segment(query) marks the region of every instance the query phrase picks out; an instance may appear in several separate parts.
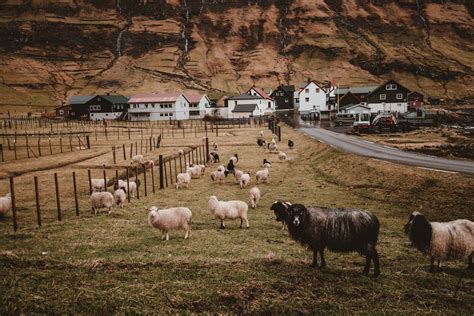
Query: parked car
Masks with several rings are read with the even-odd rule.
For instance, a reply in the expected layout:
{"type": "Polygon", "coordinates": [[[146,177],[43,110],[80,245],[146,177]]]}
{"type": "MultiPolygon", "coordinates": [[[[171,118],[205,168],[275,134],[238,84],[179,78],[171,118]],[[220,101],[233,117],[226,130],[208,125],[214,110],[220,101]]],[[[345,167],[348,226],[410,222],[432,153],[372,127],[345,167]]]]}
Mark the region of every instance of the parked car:
{"type": "Polygon", "coordinates": [[[355,120],[355,114],[353,113],[337,113],[334,121],[336,126],[350,125],[354,125],[353,124],[355,120]]]}

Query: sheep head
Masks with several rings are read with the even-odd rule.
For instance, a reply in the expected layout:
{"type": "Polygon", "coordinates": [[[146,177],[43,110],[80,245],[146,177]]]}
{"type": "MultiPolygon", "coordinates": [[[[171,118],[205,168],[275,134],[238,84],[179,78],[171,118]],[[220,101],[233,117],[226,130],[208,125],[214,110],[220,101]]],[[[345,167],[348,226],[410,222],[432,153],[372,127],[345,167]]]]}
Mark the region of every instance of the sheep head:
{"type": "Polygon", "coordinates": [[[308,211],[304,205],[300,204],[293,204],[288,207],[289,219],[289,220],[288,224],[296,228],[299,227],[305,227],[308,221],[309,214],[308,211]]]}
{"type": "Polygon", "coordinates": [[[432,228],[430,223],[423,214],[417,212],[413,212],[410,216],[408,223],[404,227],[405,232],[408,236],[413,246],[415,246],[419,251],[424,252],[428,251],[431,243],[432,233],[432,228]]]}
{"type": "Polygon", "coordinates": [[[276,221],[283,222],[288,222],[289,218],[289,214],[288,209],[291,205],[291,203],[280,201],[275,201],[269,209],[273,210],[276,217],[276,221]]]}

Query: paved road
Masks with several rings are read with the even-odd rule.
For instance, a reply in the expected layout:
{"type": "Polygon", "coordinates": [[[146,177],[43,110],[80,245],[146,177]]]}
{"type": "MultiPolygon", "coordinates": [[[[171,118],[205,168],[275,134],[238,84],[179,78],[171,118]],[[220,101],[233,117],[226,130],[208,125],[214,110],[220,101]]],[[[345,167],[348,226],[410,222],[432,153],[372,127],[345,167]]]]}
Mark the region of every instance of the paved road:
{"type": "Polygon", "coordinates": [[[317,127],[311,128],[301,126],[300,131],[313,137],[338,149],[364,156],[379,159],[425,168],[472,174],[474,175],[474,162],[455,160],[420,154],[407,152],[391,147],[371,142],[357,137],[334,132],[317,127]]]}

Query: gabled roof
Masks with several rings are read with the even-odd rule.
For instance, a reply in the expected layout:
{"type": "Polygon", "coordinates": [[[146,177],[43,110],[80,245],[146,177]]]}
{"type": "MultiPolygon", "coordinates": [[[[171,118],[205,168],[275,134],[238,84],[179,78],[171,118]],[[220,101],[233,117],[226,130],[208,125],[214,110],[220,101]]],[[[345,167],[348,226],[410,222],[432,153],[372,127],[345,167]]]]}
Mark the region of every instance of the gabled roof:
{"type": "Polygon", "coordinates": [[[227,100],[244,100],[259,99],[263,99],[263,97],[257,96],[253,96],[246,93],[241,94],[230,98],[227,100]]]}
{"type": "Polygon", "coordinates": [[[90,96],[75,95],[77,96],[72,96],[68,99],[68,103],[69,105],[76,104],[84,104],[91,100],[91,99],[95,97],[96,96],[90,96]]]}
{"type": "Polygon", "coordinates": [[[257,106],[256,104],[237,104],[232,112],[253,112],[257,106]]]}
{"type": "Polygon", "coordinates": [[[293,95],[295,91],[295,87],[292,85],[289,86],[279,85],[271,94],[272,97],[277,91],[283,91],[288,97],[292,97],[292,93],[293,95]]]}
{"type": "Polygon", "coordinates": [[[188,100],[183,94],[178,92],[179,93],[164,93],[160,94],[150,93],[138,94],[132,97],[128,102],[131,103],[143,103],[164,102],[176,102],[177,99],[182,95],[188,100]]]}
{"type": "Polygon", "coordinates": [[[377,86],[362,86],[360,87],[354,87],[338,88],[335,90],[335,94],[347,94],[345,93],[350,92],[353,94],[367,94],[373,91],[379,87],[377,86]]]}
{"type": "Polygon", "coordinates": [[[392,83],[397,85],[397,90],[400,87],[410,92],[410,90],[397,82],[395,80],[391,79],[381,84],[369,93],[367,96],[368,97],[370,96],[380,89],[384,87],[388,84],[392,83]]]}
{"type": "Polygon", "coordinates": [[[367,109],[371,109],[369,108],[371,107],[360,104],[350,104],[346,105],[342,107],[340,107],[340,110],[349,110],[353,108],[362,107],[367,109]]]}
{"type": "Polygon", "coordinates": [[[307,83],[304,87],[302,87],[298,94],[302,92],[305,88],[306,90],[306,87],[312,83],[313,83],[319,88],[323,91],[325,92],[327,91],[316,82],[313,80],[312,80],[308,82],[307,83]]]}
{"type": "Polygon", "coordinates": [[[423,94],[416,91],[413,91],[409,93],[408,96],[412,95],[416,95],[425,96],[423,94]]]}
{"type": "Polygon", "coordinates": [[[261,97],[265,99],[272,100],[272,99],[263,89],[253,86],[253,87],[248,90],[254,89],[261,97]]]}
{"type": "Polygon", "coordinates": [[[284,86],[286,85],[280,85],[280,86],[284,91],[289,92],[290,92],[290,93],[295,91],[295,87],[294,85],[290,85],[284,86]]]}
{"type": "Polygon", "coordinates": [[[93,97],[100,97],[108,101],[113,104],[119,104],[128,103],[129,98],[121,95],[100,95],[93,97]]]}
{"type": "Polygon", "coordinates": [[[206,96],[208,95],[186,95],[186,99],[191,103],[199,103],[203,97],[207,98],[210,103],[210,99],[206,96]]]}
{"type": "Polygon", "coordinates": [[[347,97],[351,96],[360,102],[361,102],[361,100],[358,96],[354,94],[350,91],[349,91],[341,97],[339,98],[339,102],[340,101],[347,97]]]}

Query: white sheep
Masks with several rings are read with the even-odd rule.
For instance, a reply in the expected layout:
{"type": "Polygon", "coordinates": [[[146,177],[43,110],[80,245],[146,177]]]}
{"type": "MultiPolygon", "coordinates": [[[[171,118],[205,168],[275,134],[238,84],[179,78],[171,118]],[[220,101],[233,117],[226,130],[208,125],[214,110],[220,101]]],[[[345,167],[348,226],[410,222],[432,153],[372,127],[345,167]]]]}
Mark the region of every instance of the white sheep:
{"type": "Polygon", "coordinates": [[[201,169],[201,175],[204,175],[205,174],[206,166],[201,164],[199,165],[201,169]]]}
{"type": "Polygon", "coordinates": [[[282,152],[279,152],[278,155],[278,157],[281,162],[286,160],[287,158],[287,157],[286,153],[282,152]]]}
{"type": "MultiPolygon", "coordinates": [[[[140,187],[140,182],[138,179],[135,181],[129,179],[129,181],[130,193],[131,197],[135,198],[139,185],[140,187]]],[[[118,187],[124,190],[125,193],[129,192],[128,191],[127,181],[119,179],[118,182],[118,187]]]]}
{"type": "Polygon", "coordinates": [[[177,151],[178,155],[184,155],[184,150],[182,149],[180,149],[177,151]]]}
{"type": "Polygon", "coordinates": [[[162,239],[169,240],[169,231],[175,229],[183,229],[185,232],[184,240],[191,236],[191,225],[192,213],[189,208],[184,207],[180,207],[164,209],[159,209],[155,206],[151,206],[149,210],[149,214],[148,219],[150,225],[161,230],[163,235],[162,239]]]}
{"type": "Polygon", "coordinates": [[[259,201],[261,197],[261,193],[258,187],[253,187],[252,189],[251,187],[249,194],[250,192],[250,203],[253,209],[255,209],[258,205],[259,201]]]}
{"type": "Polygon", "coordinates": [[[260,132],[260,137],[263,138],[264,137],[264,133],[262,129],[260,132]]]}
{"type": "Polygon", "coordinates": [[[104,179],[102,178],[100,179],[91,179],[91,182],[92,192],[96,192],[105,191],[106,189],[106,184],[107,184],[109,180],[107,177],[105,180],[105,186],[104,183],[104,179]]]}
{"type": "Polygon", "coordinates": [[[219,167],[218,165],[217,171],[224,172],[226,169],[224,165],[220,165],[219,167]]]}
{"type": "Polygon", "coordinates": [[[234,176],[237,183],[240,183],[241,176],[245,173],[242,170],[234,169],[234,176]]]}
{"type": "Polygon", "coordinates": [[[242,228],[243,222],[245,219],[247,229],[249,228],[249,224],[247,216],[248,206],[246,202],[236,200],[228,201],[219,201],[215,195],[211,195],[209,201],[209,209],[212,215],[221,220],[220,228],[223,229],[225,228],[224,221],[226,219],[233,219],[240,218],[241,221],[240,228],[242,228]]]}
{"type": "Polygon", "coordinates": [[[213,182],[217,182],[221,183],[221,184],[225,182],[226,172],[227,171],[212,171],[210,175],[211,179],[213,182]]]}
{"type": "Polygon", "coordinates": [[[202,170],[200,165],[194,165],[192,166],[187,166],[186,171],[186,172],[190,174],[192,178],[200,178],[201,174],[202,174],[202,170]]]}
{"type": "Polygon", "coordinates": [[[413,246],[423,253],[429,254],[431,258],[430,272],[434,272],[434,261],[437,260],[439,270],[442,261],[452,259],[460,259],[464,260],[469,258],[469,268],[474,269],[473,259],[474,253],[474,222],[464,219],[456,220],[449,222],[429,222],[424,215],[416,211],[411,214],[408,222],[405,226],[405,232],[408,236],[413,246]]]}
{"type": "Polygon", "coordinates": [[[112,213],[111,212],[111,209],[114,203],[114,196],[109,192],[95,192],[93,193],[92,193],[90,198],[92,209],[93,209],[95,214],[97,214],[100,209],[103,208],[108,208],[108,214],[112,213]]]}
{"type": "Polygon", "coordinates": [[[7,193],[4,197],[0,197],[0,214],[4,214],[3,215],[7,213],[10,208],[11,210],[12,204],[11,193],[7,193]]]}
{"type": "Polygon", "coordinates": [[[216,152],[218,149],[218,144],[214,142],[213,144],[213,148],[216,152]]]}
{"type": "Polygon", "coordinates": [[[268,163],[264,163],[263,166],[263,168],[270,168],[271,166],[272,165],[268,163]]]}
{"type": "Polygon", "coordinates": [[[236,154],[235,154],[228,159],[231,161],[232,161],[234,165],[237,165],[239,161],[238,155],[236,154]]]}
{"type": "Polygon", "coordinates": [[[240,187],[241,189],[245,188],[249,185],[251,178],[249,173],[245,173],[241,175],[240,180],[240,187]]]}
{"type": "Polygon", "coordinates": [[[278,151],[278,146],[276,144],[270,143],[268,147],[269,151],[273,153],[279,152],[278,151]]]}
{"type": "Polygon", "coordinates": [[[185,172],[187,173],[179,173],[176,177],[176,188],[178,189],[183,187],[184,185],[187,189],[191,180],[191,173],[189,172],[185,172]]]}
{"type": "Polygon", "coordinates": [[[257,184],[261,183],[262,182],[267,182],[269,178],[269,172],[268,168],[264,168],[263,170],[260,170],[256,172],[256,176],[257,184]]]}
{"type": "Polygon", "coordinates": [[[150,169],[154,167],[154,161],[152,160],[149,160],[142,162],[142,165],[144,169],[150,169]]]}
{"type": "Polygon", "coordinates": [[[114,195],[114,199],[116,204],[119,208],[123,208],[123,204],[126,200],[126,195],[124,189],[120,188],[116,190],[115,189],[114,195]]]}
{"type": "Polygon", "coordinates": [[[140,164],[142,163],[144,158],[143,155],[139,154],[140,155],[136,155],[131,158],[131,160],[130,164],[132,165],[136,163],[140,163],[140,164]]]}

